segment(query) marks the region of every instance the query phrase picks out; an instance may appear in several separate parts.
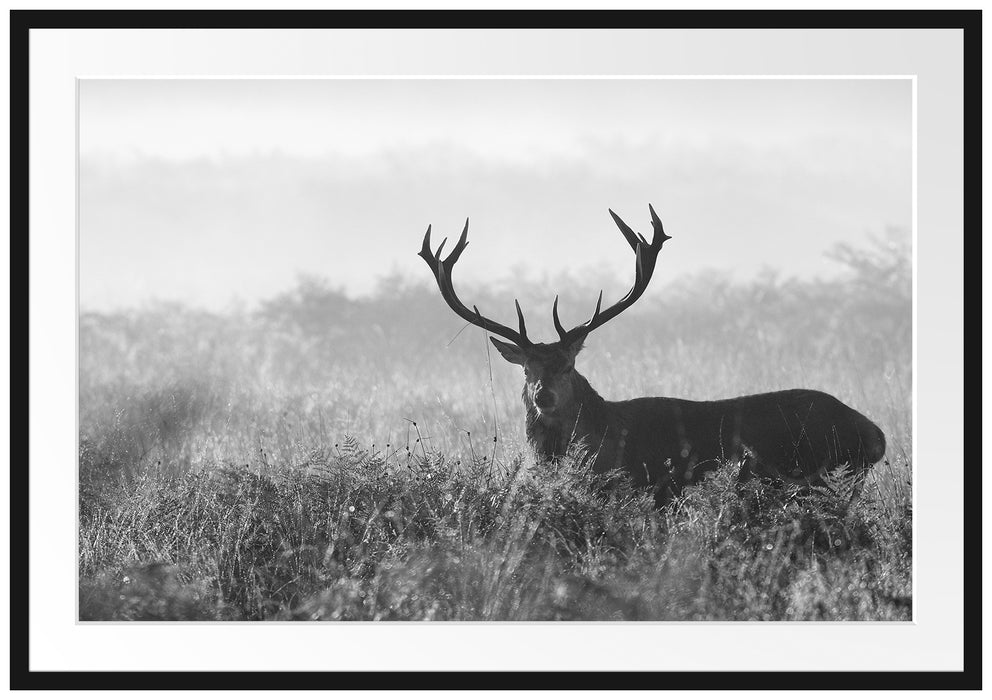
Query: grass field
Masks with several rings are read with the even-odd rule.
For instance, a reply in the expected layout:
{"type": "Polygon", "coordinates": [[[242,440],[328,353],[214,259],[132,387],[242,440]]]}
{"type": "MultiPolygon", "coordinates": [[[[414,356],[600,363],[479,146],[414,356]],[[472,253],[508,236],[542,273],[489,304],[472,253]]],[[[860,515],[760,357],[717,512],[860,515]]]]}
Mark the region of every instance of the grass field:
{"type": "MultiPolygon", "coordinates": [[[[826,489],[804,496],[755,481],[735,488],[735,465],[729,464],[662,511],[617,475],[592,477],[575,457],[553,465],[537,463],[524,446],[520,370],[500,360],[479,329],[462,327],[433,289],[387,278],[370,298],[354,300],[313,279],[255,308],[211,313],[165,304],[111,314],[83,313],[80,319],[79,613],[82,620],[594,620],[907,620],[912,614],[911,386],[911,271],[904,235],[862,250],[835,249],[848,271],[843,279],[811,282],[764,277],[744,285],[701,274],[649,292],[634,309],[594,334],[577,362],[580,370],[608,400],[651,394],[707,399],[799,386],[825,390],[873,419],[887,435],[886,461],[875,468],[863,498],[848,510],[849,479],[839,472],[826,489]]],[[[512,320],[512,297],[519,296],[534,336],[550,330],[549,301],[558,291],[579,320],[597,293],[575,280],[559,290],[533,282],[461,292],[489,315],[512,320]]]]}

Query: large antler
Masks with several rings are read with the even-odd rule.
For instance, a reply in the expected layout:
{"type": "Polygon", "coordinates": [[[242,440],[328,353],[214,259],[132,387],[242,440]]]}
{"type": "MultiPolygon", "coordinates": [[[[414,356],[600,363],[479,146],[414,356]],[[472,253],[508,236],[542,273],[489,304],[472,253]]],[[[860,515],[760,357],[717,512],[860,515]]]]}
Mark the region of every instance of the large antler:
{"type": "Polygon", "coordinates": [[[472,324],[502,336],[522,347],[529,347],[533,344],[527,337],[524,319],[519,303],[515,300],[519,326],[519,332],[482,316],[477,307],[473,306],[473,310],[469,310],[458,298],[451,283],[451,271],[467,244],[468,218],[456,246],[445,260],[441,260],[440,255],[448,238],[443,240],[436,253],[432,254],[430,245],[431,227],[428,226],[419,255],[428,263],[437,281],[442,297],[452,310],[462,318],[472,324]]]}
{"type": "Polygon", "coordinates": [[[594,314],[588,321],[567,331],[562,326],[557,313],[558,297],[554,300],[553,315],[555,327],[559,334],[561,343],[567,346],[583,338],[589,333],[615,317],[632,305],[644,292],[652,276],[658,255],[664,242],[672,237],[665,234],[662,223],[650,203],[649,208],[653,229],[653,240],[649,245],[641,234],[635,232],[610,208],[609,212],[627,241],[636,254],[636,268],[634,285],[625,296],[616,303],[601,312],[602,294],[601,290],[594,314]]]}

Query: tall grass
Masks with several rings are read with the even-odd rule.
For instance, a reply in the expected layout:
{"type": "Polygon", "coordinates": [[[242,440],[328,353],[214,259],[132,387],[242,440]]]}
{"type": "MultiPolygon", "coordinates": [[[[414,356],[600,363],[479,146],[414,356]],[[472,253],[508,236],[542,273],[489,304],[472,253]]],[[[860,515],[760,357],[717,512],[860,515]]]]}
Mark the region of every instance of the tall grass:
{"type": "MultiPolygon", "coordinates": [[[[535,462],[524,444],[519,372],[491,353],[483,333],[461,327],[432,288],[389,277],[370,298],[351,299],[321,281],[309,280],[256,308],[213,313],[164,304],[113,314],[84,313],[80,320],[80,617],[95,619],[908,619],[911,608],[911,276],[905,236],[894,235],[863,251],[840,247],[833,252],[849,273],[833,281],[801,281],[770,276],[738,285],[704,274],[648,293],[636,308],[597,332],[579,359],[580,369],[607,399],[657,394],[702,399],[799,386],[826,390],[878,422],[888,437],[887,462],[876,467],[864,498],[848,509],[843,473],[825,490],[803,495],[758,482],[737,485],[731,463],[662,511],[617,474],[593,477],[577,454],[552,465],[535,462]]],[[[463,294],[493,316],[510,306],[508,289],[467,289],[463,294]]],[[[513,281],[524,308],[545,308],[549,292],[540,283],[513,281]]],[[[556,291],[570,301],[592,298],[577,278],[556,291]]]]}

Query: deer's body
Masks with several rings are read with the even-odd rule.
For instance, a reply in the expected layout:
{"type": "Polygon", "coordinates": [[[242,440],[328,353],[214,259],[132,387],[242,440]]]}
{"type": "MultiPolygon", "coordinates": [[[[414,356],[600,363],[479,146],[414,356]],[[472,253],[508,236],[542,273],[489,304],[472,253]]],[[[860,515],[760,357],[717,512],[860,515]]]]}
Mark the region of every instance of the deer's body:
{"type": "Polygon", "coordinates": [[[535,343],[527,337],[523,314],[517,303],[518,331],[495,322],[462,304],[451,285],[451,271],[467,244],[468,221],[452,253],[446,259],[431,251],[429,226],[420,254],[432,269],[444,300],[460,318],[513,342],[490,338],[505,359],[522,367],[525,375],[523,401],[527,410],[527,438],[539,455],[550,460],[562,456],[573,444],[588,452],[595,471],[626,470],[636,485],[652,485],[661,504],[724,460],[740,460],[742,477],[753,473],[796,483],[818,484],[826,470],[847,463],[861,475],[884,455],[885,439],[882,431],[867,418],[830,395],[809,389],[794,389],[714,401],[699,401],[651,396],[622,401],[605,401],[574,368],[575,359],[589,333],[629,308],[646,289],[664,241],[670,240],[653,208],[649,206],[654,234],[651,243],[609,211],[636,257],[635,283],[625,297],[603,310],[601,293],[592,318],[569,331],[560,325],[555,297],[553,320],[560,339],[553,343],[535,343]]]}
{"type": "Polygon", "coordinates": [[[524,391],[527,439],[538,455],[549,460],[561,457],[574,444],[593,456],[593,471],[626,470],[635,486],[654,486],[658,502],[665,503],[687,484],[693,483],[725,460],[742,461],[748,471],[794,483],[817,483],[825,470],[847,462],[860,473],[882,458],[885,448],[884,434],[869,419],[823,391],[795,389],[709,401],[698,401],[665,397],[646,397],[620,401],[605,401],[578,372],[573,373],[575,403],[556,415],[542,414],[524,391]]]}

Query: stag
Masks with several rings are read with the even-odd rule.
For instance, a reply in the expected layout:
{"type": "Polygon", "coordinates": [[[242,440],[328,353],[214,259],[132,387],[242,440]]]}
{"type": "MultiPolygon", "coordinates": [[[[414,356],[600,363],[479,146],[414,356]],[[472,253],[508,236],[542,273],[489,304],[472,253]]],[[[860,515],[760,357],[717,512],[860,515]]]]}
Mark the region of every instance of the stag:
{"type": "Polygon", "coordinates": [[[802,485],[820,485],[826,472],[845,463],[861,478],[885,454],[885,435],[871,420],[831,395],[811,389],[793,389],[707,401],[662,397],[645,397],[611,402],[601,397],[575,368],[575,360],[589,334],[625,311],[641,297],[650,282],[662,244],[670,239],[653,207],[649,204],[653,235],[650,244],[610,209],[609,213],[635,254],[635,280],[627,294],[613,305],[602,309],[602,291],[590,320],[566,331],[559,320],[557,295],[553,305],[553,321],[560,339],[551,343],[532,342],[527,335],[523,312],[515,299],[518,327],[517,331],[483,316],[475,305],[470,309],[459,300],[452,284],[452,270],[467,245],[468,221],[451,253],[442,260],[443,241],[435,253],[431,249],[431,226],[427,229],[420,254],[435,276],[442,298],[460,318],[506,340],[489,337],[505,360],[523,367],[527,440],[540,457],[551,460],[561,458],[572,444],[586,451],[595,472],[619,469],[627,472],[635,485],[653,488],[656,502],[662,506],[725,460],[741,464],[740,479],[756,476],[802,485]]]}

